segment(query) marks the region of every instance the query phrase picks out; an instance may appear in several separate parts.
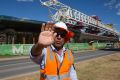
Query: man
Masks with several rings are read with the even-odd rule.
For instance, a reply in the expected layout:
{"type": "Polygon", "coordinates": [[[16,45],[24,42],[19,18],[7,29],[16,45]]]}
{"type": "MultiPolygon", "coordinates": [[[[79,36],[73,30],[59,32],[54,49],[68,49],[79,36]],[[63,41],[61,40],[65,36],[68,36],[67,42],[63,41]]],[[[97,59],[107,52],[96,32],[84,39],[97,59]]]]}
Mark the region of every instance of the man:
{"type": "Polygon", "coordinates": [[[61,22],[57,22],[56,24],[49,22],[47,24],[43,26],[41,31],[42,31],[39,36],[38,41],[38,43],[33,46],[31,50],[31,59],[35,62],[40,65],[40,80],[77,80],[77,77],[76,72],[74,66],[74,59],[71,51],[67,49],[64,47],[63,47],[66,42],[73,36],[69,30],[68,29],[65,23],[61,22]]]}

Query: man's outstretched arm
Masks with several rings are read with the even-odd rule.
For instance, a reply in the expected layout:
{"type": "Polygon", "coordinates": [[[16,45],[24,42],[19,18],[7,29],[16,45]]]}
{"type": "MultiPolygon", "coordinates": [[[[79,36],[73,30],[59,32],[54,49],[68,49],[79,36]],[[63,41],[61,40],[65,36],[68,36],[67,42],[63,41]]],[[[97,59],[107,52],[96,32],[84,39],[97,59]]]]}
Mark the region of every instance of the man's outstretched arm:
{"type": "Polygon", "coordinates": [[[35,57],[32,59],[32,60],[37,63],[39,63],[39,61],[41,57],[42,51],[45,47],[50,46],[54,41],[54,39],[57,34],[58,33],[54,33],[53,29],[54,25],[53,23],[49,22],[45,25],[44,23],[42,26],[41,32],[42,31],[39,36],[38,39],[37,45],[36,43],[31,49],[31,56],[35,57]]]}
{"type": "Polygon", "coordinates": [[[34,45],[31,49],[30,55],[32,56],[30,56],[33,61],[38,64],[39,64],[39,61],[41,57],[42,53],[42,51],[44,47],[43,45],[37,43],[37,44],[34,45]]]}

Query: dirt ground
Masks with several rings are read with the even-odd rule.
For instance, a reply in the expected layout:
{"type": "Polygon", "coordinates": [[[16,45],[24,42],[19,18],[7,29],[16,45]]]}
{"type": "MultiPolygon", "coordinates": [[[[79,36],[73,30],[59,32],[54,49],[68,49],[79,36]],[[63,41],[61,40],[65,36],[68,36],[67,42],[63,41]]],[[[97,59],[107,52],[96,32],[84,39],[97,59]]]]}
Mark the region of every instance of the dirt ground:
{"type": "Polygon", "coordinates": [[[93,59],[77,63],[76,66],[77,73],[79,80],[120,80],[120,53],[115,53],[117,54],[114,54],[106,56],[93,59]]]}
{"type": "MultiPolygon", "coordinates": [[[[116,54],[109,55],[101,57],[88,60],[76,63],[75,64],[76,69],[78,78],[78,80],[120,80],[120,53],[116,53],[116,54]]],[[[39,80],[39,72],[34,72],[36,73],[27,74],[29,75],[24,75],[16,77],[9,79],[6,80],[39,80]]]]}

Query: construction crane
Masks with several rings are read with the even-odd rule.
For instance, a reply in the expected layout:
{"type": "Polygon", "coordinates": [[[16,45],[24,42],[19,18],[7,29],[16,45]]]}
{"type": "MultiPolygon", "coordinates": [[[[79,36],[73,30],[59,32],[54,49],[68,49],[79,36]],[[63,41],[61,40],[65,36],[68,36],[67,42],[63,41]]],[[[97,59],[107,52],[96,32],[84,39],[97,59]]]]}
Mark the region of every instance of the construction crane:
{"type": "Polygon", "coordinates": [[[56,0],[52,0],[44,1],[40,0],[41,4],[47,7],[48,7],[49,11],[50,18],[54,21],[62,21],[66,23],[66,24],[71,26],[72,27],[77,26],[78,28],[76,29],[83,29],[83,25],[84,26],[84,30],[86,30],[86,31],[87,32],[94,33],[94,32],[98,34],[99,32],[100,34],[98,35],[108,33],[114,35],[114,36],[118,36],[119,34],[119,32],[110,28],[106,27],[106,25],[99,20],[99,19],[95,17],[89,16],[75,9],[72,9],[71,7],[64,4],[56,0]],[[90,28],[91,32],[89,31],[87,31],[88,29],[89,30],[90,28]]]}

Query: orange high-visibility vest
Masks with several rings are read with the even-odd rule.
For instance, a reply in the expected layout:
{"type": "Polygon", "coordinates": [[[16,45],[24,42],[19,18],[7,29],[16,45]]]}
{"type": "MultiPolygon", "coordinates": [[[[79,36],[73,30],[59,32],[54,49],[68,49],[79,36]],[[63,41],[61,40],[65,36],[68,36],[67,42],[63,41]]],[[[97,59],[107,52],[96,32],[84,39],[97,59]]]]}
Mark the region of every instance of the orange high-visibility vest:
{"type": "Polygon", "coordinates": [[[44,69],[40,69],[41,77],[40,75],[40,80],[70,80],[70,69],[73,64],[74,60],[72,53],[70,50],[66,50],[66,52],[64,54],[64,58],[62,63],[60,63],[55,52],[53,51],[52,50],[49,46],[47,49],[46,64],[44,69]]]}

